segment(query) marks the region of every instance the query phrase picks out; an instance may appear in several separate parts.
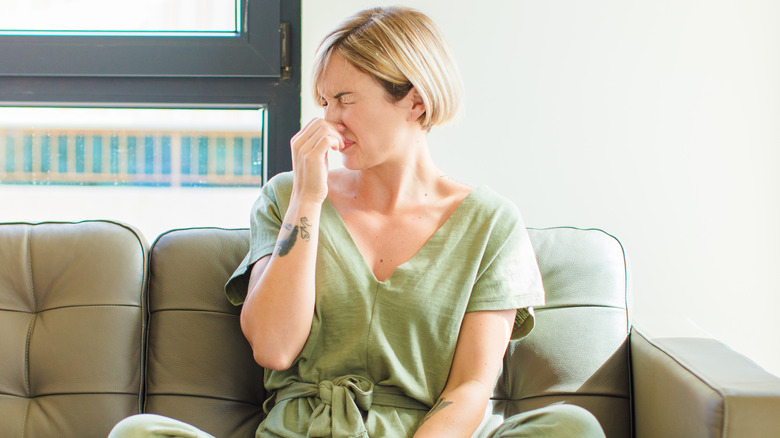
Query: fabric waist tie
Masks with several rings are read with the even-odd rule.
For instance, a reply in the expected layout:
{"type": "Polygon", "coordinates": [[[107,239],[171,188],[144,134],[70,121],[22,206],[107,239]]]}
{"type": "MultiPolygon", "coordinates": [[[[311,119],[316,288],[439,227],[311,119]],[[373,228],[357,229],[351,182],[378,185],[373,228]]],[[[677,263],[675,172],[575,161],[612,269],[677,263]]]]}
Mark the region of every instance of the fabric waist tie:
{"type": "Polygon", "coordinates": [[[343,438],[364,437],[368,436],[361,411],[368,411],[372,405],[378,405],[417,410],[428,411],[430,407],[405,395],[402,391],[394,387],[374,386],[373,383],[361,376],[349,375],[331,380],[324,380],[317,384],[301,382],[295,382],[277,391],[275,397],[276,404],[289,399],[308,397],[318,398],[321,402],[315,408],[309,422],[309,437],[326,437],[343,438]]]}

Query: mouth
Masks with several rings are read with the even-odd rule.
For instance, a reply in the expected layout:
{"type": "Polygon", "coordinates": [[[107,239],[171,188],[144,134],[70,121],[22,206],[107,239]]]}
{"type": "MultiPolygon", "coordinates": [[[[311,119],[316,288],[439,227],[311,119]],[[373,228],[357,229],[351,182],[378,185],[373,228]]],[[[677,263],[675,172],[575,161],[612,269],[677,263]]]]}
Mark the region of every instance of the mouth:
{"type": "Polygon", "coordinates": [[[341,152],[345,151],[353,145],[355,144],[355,142],[351,140],[344,138],[344,147],[339,151],[341,152]]]}

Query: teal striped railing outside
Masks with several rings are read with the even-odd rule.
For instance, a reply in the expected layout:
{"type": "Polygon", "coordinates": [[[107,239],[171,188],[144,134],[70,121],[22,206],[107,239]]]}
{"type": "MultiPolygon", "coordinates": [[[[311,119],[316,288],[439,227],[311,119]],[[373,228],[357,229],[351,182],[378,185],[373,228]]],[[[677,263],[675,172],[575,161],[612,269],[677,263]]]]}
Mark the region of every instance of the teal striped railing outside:
{"type": "Polygon", "coordinates": [[[145,132],[115,133],[96,131],[58,131],[0,130],[0,181],[4,183],[43,184],[94,184],[176,186],[258,186],[262,183],[263,163],[262,137],[255,133],[193,133],[181,134],[145,132]]]}

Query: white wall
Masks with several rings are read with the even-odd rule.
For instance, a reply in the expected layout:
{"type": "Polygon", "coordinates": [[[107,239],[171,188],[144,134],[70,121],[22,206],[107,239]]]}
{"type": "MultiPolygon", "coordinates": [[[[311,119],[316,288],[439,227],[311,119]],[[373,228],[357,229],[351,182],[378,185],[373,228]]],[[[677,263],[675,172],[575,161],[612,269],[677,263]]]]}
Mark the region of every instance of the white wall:
{"type": "MultiPolygon", "coordinates": [[[[780,49],[780,2],[769,0],[666,0],[646,1],[602,0],[488,1],[419,0],[393,2],[417,7],[437,21],[452,45],[463,74],[467,93],[465,116],[455,124],[434,130],[430,137],[436,160],[448,174],[472,184],[488,184],[520,205],[528,226],[568,225],[603,228],[621,238],[631,258],[634,288],[633,321],[652,335],[713,336],[744,353],[775,374],[780,374],[780,351],[775,338],[780,332],[780,319],[774,317],[780,307],[780,49]]],[[[314,50],[324,34],[349,14],[377,3],[363,0],[303,0],[303,70],[308,75],[314,50]]],[[[321,113],[309,100],[310,87],[304,76],[303,121],[321,113]]]]}
{"type": "Polygon", "coordinates": [[[173,188],[163,188],[127,186],[83,186],[37,185],[0,185],[0,199],[2,203],[0,210],[0,222],[11,222],[78,221],[94,219],[107,219],[121,221],[136,227],[150,244],[163,232],[175,228],[218,226],[228,228],[248,228],[251,207],[259,192],[259,188],[193,188],[189,187],[173,188]]]}

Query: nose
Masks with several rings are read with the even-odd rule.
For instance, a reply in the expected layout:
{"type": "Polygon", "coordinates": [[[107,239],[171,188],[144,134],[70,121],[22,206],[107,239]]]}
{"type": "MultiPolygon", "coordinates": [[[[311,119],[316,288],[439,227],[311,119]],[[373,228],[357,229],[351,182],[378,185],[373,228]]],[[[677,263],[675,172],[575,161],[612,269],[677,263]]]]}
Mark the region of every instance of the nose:
{"type": "Polygon", "coordinates": [[[324,120],[332,123],[336,125],[337,130],[341,133],[346,132],[346,127],[341,121],[340,115],[338,111],[331,106],[327,106],[324,111],[324,120]]]}
{"type": "Polygon", "coordinates": [[[334,123],[340,123],[340,115],[334,105],[330,105],[324,108],[324,119],[327,121],[334,123]]]}

